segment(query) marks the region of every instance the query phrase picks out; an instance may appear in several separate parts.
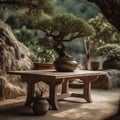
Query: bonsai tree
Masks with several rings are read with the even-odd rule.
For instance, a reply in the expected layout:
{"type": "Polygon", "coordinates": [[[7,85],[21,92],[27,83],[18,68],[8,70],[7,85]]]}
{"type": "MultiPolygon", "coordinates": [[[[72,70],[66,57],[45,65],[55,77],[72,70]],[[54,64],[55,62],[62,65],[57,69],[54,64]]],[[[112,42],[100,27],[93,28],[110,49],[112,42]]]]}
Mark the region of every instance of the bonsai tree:
{"type": "Polygon", "coordinates": [[[106,44],[102,46],[97,49],[98,55],[106,58],[107,59],[115,59],[119,61],[120,61],[120,45],[116,44],[106,44]]]}
{"type": "Polygon", "coordinates": [[[65,45],[62,43],[67,42],[74,40],[76,38],[78,38],[92,35],[94,31],[94,29],[84,20],[75,16],[71,14],[59,14],[50,18],[45,19],[38,22],[36,26],[37,29],[41,29],[45,34],[45,37],[42,39],[46,39],[44,38],[48,39],[41,44],[40,42],[38,43],[42,45],[43,46],[47,46],[46,42],[47,43],[51,42],[51,47],[58,53],[59,57],[68,57],[68,56],[65,50],[66,50],[65,45]]]}
{"type": "Polygon", "coordinates": [[[57,14],[57,15],[50,18],[51,17],[38,21],[35,26],[36,28],[41,30],[43,31],[45,35],[43,39],[47,39],[42,42],[41,44],[41,40],[40,38],[39,45],[42,46],[49,46],[55,50],[58,55],[58,59],[61,58],[60,61],[61,60],[62,62],[63,58],[68,60],[73,60],[73,57],[67,54],[66,52],[66,48],[64,44],[64,42],[68,42],[74,40],[76,39],[74,38],[87,37],[93,34],[94,33],[94,29],[84,20],[80,18],[75,16],[72,14],[57,14]]]}
{"type": "Polygon", "coordinates": [[[118,31],[116,30],[114,26],[112,26],[102,14],[98,14],[98,16],[95,16],[97,17],[91,19],[88,21],[90,25],[92,25],[96,32],[97,33],[88,40],[90,40],[91,52],[91,53],[95,53],[93,52],[96,51],[97,48],[101,46],[109,43],[113,43],[120,44],[120,35],[118,31]]]}
{"type": "Polygon", "coordinates": [[[108,44],[104,45],[98,48],[97,52],[99,53],[97,54],[103,57],[105,57],[106,60],[104,61],[102,67],[103,65],[103,69],[119,69],[120,71],[120,45],[116,44],[108,44]]]}
{"type": "Polygon", "coordinates": [[[112,26],[102,14],[98,14],[98,16],[96,16],[96,17],[89,20],[88,22],[92,27],[93,25],[93,27],[96,32],[95,33],[97,34],[92,35],[90,38],[85,40],[86,44],[86,48],[87,48],[86,50],[88,62],[89,60],[90,56],[91,58],[96,60],[96,57],[98,60],[98,56],[96,51],[97,49],[97,48],[101,46],[109,43],[114,44],[114,43],[119,44],[120,44],[120,35],[118,31],[116,30],[114,26],[112,26]]]}

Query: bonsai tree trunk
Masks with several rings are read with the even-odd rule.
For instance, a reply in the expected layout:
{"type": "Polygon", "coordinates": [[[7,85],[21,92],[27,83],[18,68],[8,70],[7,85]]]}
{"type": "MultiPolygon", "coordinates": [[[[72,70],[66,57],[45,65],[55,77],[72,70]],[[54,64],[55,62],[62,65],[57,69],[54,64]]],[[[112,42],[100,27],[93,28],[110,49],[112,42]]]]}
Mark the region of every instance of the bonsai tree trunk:
{"type": "Polygon", "coordinates": [[[64,44],[61,42],[56,42],[58,43],[54,44],[54,49],[59,56],[60,57],[64,57],[68,55],[64,52],[66,52],[66,48],[64,44]]]}

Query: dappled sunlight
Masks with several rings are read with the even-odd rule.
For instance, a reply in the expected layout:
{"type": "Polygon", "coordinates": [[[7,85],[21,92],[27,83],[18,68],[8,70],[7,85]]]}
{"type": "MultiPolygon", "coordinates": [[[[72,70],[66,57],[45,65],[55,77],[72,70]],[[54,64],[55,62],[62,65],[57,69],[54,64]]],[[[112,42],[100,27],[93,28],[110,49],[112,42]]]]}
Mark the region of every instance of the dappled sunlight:
{"type": "Polygon", "coordinates": [[[71,119],[75,119],[80,118],[80,116],[86,115],[88,113],[84,111],[85,112],[81,112],[79,108],[71,108],[73,109],[64,110],[64,111],[53,114],[53,116],[59,117],[62,118],[66,117],[71,119]]]}
{"type": "MultiPolygon", "coordinates": [[[[74,120],[72,119],[79,120],[93,120],[94,117],[97,120],[102,120],[108,116],[110,116],[112,112],[112,114],[114,114],[116,113],[118,109],[119,95],[119,88],[116,92],[114,89],[109,91],[103,90],[92,90],[92,95],[93,103],[87,103],[85,102],[81,99],[71,98],[67,98],[66,101],[62,102],[59,103],[60,108],[57,112],[52,114],[53,117],[57,117],[56,118],[65,120],[66,118],[70,120],[74,120]],[[75,101],[74,103],[72,102],[67,102],[70,101],[75,101]]],[[[73,91],[77,91],[77,88],[76,90],[74,89],[73,91]]]]}
{"type": "MultiPolygon", "coordinates": [[[[92,90],[92,93],[93,103],[86,103],[86,101],[79,98],[67,98],[66,100],[58,102],[59,108],[59,110],[49,110],[46,115],[42,116],[36,116],[34,115],[31,107],[27,107],[23,106],[24,104],[25,97],[24,96],[22,100],[21,98],[11,100],[11,103],[9,100],[9,106],[4,104],[5,105],[0,105],[0,120],[5,119],[3,120],[8,120],[10,117],[10,120],[27,120],[25,119],[34,120],[73,120],[104,120],[104,118],[106,118],[116,113],[118,108],[119,92],[120,89],[116,89],[116,90],[113,89],[109,91],[101,90],[92,90]],[[76,102],[73,102],[74,101],[76,102]],[[18,104],[19,103],[21,104],[18,104]]],[[[74,89],[73,91],[79,91],[78,89],[74,89]]]]}
{"type": "MultiPolygon", "coordinates": [[[[84,104],[80,103],[80,104],[75,103],[71,105],[69,104],[66,105],[66,103],[63,104],[65,104],[65,108],[66,107],[70,106],[69,107],[68,109],[64,109],[63,111],[63,108],[61,112],[61,110],[56,113],[53,113],[52,116],[63,119],[67,118],[67,119],[71,120],[75,119],[76,120],[86,120],[90,119],[88,120],[93,120],[94,116],[96,120],[103,120],[100,118],[104,118],[104,116],[109,116],[110,114],[110,112],[114,114],[115,113],[116,113],[118,106],[117,108],[117,104],[116,103],[116,108],[114,104],[110,104],[109,102],[107,103],[101,103],[103,104],[99,103],[101,104],[95,103],[88,103],[84,104]]],[[[59,106],[61,107],[64,106],[64,105],[59,106]]]]}

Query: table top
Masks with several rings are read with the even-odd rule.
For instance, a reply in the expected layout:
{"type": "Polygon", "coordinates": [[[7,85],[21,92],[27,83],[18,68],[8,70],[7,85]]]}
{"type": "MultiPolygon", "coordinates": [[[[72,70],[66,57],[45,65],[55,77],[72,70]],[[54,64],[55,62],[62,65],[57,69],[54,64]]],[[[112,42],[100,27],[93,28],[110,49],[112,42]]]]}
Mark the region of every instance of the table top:
{"type": "Polygon", "coordinates": [[[76,70],[73,72],[58,72],[54,70],[26,70],[22,71],[8,71],[8,74],[21,75],[29,75],[40,76],[55,77],[57,79],[64,78],[62,77],[67,78],[77,77],[86,76],[93,76],[100,75],[98,76],[103,75],[107,74],[106,73],[105,71],[98,71],[84,70],[76,70]]]}

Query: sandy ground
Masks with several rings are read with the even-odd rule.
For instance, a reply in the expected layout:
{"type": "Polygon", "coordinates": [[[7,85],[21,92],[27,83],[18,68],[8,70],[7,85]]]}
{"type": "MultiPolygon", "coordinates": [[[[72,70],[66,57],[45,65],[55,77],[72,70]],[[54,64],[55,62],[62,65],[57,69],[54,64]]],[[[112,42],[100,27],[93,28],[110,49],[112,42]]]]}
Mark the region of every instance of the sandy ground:
{"type": "MultiPolygon", "coordinates": [[[[59,104],[59,110],[49,110],[46,115],[42,116],[37,116],[33,114],[32,107],[26,107],[24,106],[25,96],[14,99],[11,99],[3,101],[0,101],[0,120],[103,120],[109,116],[113,115],[117,111],[118,107],[119,97],[120,89],[116,88],[118,89],[106,90],[92,90],[92,95],[93,103],[86,103],[84,99],[74,98],[68,98],[64,101],[60,101],[59,104]],[[74,101],[76,102],[71,102],[74,101]]],[[[80,91],[77,89],[72,89],[72,91],[80,91]]]]}

